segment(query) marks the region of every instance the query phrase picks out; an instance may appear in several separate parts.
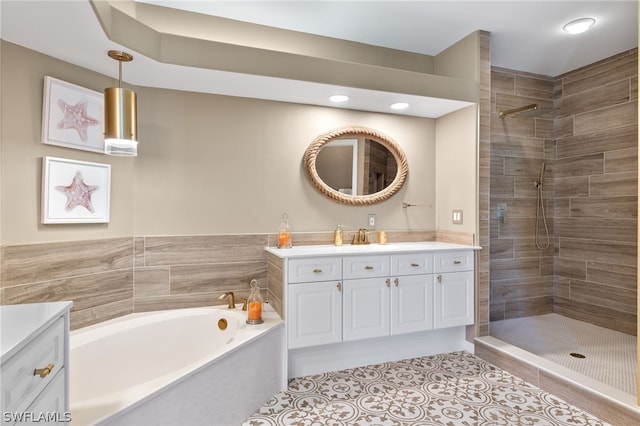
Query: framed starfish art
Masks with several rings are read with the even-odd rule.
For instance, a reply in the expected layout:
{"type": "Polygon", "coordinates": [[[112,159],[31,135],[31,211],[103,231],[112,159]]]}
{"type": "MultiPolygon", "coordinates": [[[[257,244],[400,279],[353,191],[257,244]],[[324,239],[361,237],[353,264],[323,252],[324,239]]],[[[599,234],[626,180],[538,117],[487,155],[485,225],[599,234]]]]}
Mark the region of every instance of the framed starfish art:
{"type": "Polygon", "coordinates": [[[42,218],[42,223],[47,224],[84,223],[109,223],[110,196],[110,178],[111,166],[107,164],[94,163],[51,157],[43,157],[42,218]]]}
{"type": "Polygon", "coordinates": [[[55,145],[71,148],[104,153],[104,126],[103,122],[104,108],[104,97],[102,93],[84,88],[49,76],[45,76],[44,83],[42,130],[42,142],[46,144],[55,145]]]}

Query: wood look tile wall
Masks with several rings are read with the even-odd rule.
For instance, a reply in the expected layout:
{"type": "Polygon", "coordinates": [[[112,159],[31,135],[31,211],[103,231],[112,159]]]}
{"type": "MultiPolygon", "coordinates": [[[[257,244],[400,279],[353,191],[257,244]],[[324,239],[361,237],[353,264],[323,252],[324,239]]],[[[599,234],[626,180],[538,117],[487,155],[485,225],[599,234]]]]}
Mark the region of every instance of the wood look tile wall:
{"type": "MultiPolygon", "coordinates": [[[[555,78],[496,68],[492,69],[491,162],[490,228],[491,248],[491,320],[496,320],[554,312],[631,334],[636,333],[637,123],[637,50],[632,50],[555,78]],[[538,178],[543,161],[546,165],[543,190],[551,247],[543,250],[535,248],[537,193],[534,182],[538,178]],[[499,119],[498,111],[530,104],[537,103],[544,108],[554,108],[534,118],[514,116],[499,119]],[[507,203],[506,221],[502,223],[496,219],[497,203],[507,203]]],[[[546,242],[543,231],[539,236],[546,242]]]]}
{"type": "MultiPolygon", "coordinates": [[[[274,246],[277,239],[276,234],[243,234],[238,235],[152,236],[98,240],[4,246],[0,254],[2,261],[0,288],[0,302],[4,304],[35,303],[66,300],[74,301],[71,313],[71,328],[75,329],[134,312],[217,305],[226,305],[228,301],[217,299],[224,292],[234,291],[236,304],[249,296],[251,279],[256,279],[265,299],[283,316],[283,297],[282,280],[267,283],[267,268],[277,268],[282,278],[282,260],[272,255],[268,256],[265,247],[274,246]]],[[[472,244],[472,236],[452,233],[438,235],[433,231],[389,231],[389,242],[437,240],[472,244]]],[[[292,239],[295,245],[333,244],[333,232],[294,233],[292,239]]],[[[347,233],[344,238],[352,238],[353,232],[347,233]]],[[[376,242],[377,233],[370,237],[376,242]]]]}

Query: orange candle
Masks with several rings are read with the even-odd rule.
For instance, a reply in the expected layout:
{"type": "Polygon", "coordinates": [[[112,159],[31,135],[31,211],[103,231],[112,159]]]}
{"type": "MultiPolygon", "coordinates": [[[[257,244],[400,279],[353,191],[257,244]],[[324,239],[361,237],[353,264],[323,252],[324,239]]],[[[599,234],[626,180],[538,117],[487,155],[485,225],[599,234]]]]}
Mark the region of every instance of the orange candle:
{"type": "Polygon", "coordinates": [[[283,232],[278,234],[278,247],[287,247],[291,244],[289,243],[290,239],[290,236],[289,232],[283,232]]]}
{"type": "Polygon", "coordinates": [[[255,302],[250,302],[248,308],[248,320],[252,321],[256,321],[261,319],[261,312],[262,306],[261,302],[257,301],[253,301],[255,302]]]}

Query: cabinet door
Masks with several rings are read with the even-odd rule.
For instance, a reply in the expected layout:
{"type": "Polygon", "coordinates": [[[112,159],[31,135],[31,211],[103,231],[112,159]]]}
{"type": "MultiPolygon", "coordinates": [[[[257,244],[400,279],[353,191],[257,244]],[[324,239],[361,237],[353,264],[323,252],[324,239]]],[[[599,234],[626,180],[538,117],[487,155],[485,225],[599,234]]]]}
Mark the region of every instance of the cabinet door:
{"type": "Polygon", "coordinates": [[[473,271],[437,274],[436,273],[434,281],[434,328],[442,328],[472,324],[474,323],[474,275],[473,271]]]}
{"type": "Polygon", "coordinates": [[[429,330],[433,328],[433,275],[423,275],[405,276],[393,278],[391,290],[391,334],[399,334],[420,331],[429,330]]]}
{"type": "Polygon", "coordinates": [[[288,348],[295,348],[341,342],[342,338],[342,290],[340,282],[332,282],[306,283],[290,285],[288,289],[288,308],[287,317],[288,337],[288,348]]]}
{"type": "Polygon", "coordinates": [[[47,418],[46,425],[67,425],[71,417],[65,411],[66,402],[65,397],[65,385],[64,376],[65,372],[62,368],[45,389],[35,400],[31,406],[26,411],[38,414],[43,413],[47,418]]]}
{"type": "Polygon", "coordinates": [[[347,341],[388,335],[390,331],[390,278],[370,278],[344,281],[343,309],[343,340],[347,341]]]}

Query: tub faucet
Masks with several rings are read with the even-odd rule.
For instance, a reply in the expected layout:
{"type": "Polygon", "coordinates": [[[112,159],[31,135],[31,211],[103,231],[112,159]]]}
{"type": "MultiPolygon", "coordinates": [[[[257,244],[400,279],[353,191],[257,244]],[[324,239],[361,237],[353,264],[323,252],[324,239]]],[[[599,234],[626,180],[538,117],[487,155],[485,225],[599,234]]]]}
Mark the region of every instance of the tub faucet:
{"type": "Polygon", "coordinates": [[[228,307],[229,309],[233,309],[235,308],[234,293],[232,292],[225,292],[218,297],[219,300],[223,300],[224,298],[228,297],[228,307]]]}

